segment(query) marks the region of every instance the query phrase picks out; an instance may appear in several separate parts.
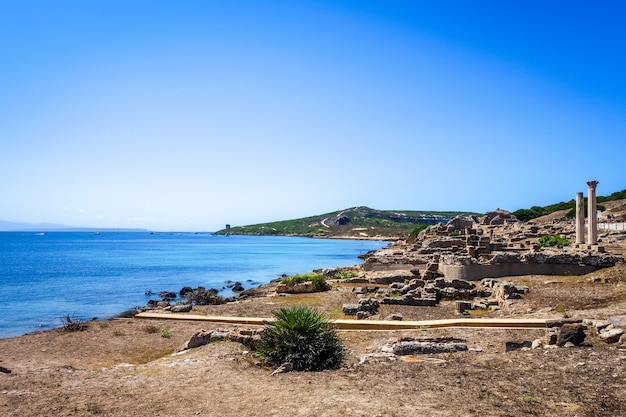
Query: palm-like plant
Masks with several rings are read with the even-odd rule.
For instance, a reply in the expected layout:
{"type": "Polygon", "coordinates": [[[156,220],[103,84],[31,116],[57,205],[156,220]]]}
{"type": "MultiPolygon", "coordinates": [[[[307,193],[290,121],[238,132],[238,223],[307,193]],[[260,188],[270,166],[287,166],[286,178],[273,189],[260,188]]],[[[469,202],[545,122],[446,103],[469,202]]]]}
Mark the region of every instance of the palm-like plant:
{"type": "Polygon", "coordinates": [[[291,363],[294,370],[306,370],[315,371],[327,369],[335,369],[339,367],[345,356],[345,349],[341,340],[337,335],[331,324],[324,316],[314,309],[304,306],[295,306],[287,308],[283,308],[274,313],[275,321],[268,323],[268,327],[263,333],[260,340],[256,345],[256,355],[270,365],[278,366],[284,363],[291,363]]]}

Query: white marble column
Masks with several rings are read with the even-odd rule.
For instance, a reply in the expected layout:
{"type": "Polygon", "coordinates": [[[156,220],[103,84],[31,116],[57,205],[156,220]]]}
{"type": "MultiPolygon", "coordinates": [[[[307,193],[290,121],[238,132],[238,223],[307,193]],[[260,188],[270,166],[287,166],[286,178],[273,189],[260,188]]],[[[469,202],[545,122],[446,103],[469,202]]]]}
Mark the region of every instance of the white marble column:
{"type": "Polygon", "coordinates": [[[587,244],[592,245],[597,245],[597,218],[596,195],[596,187],[599,181],[588,181],[587,183],[589,187],[588,190],[588,240],[587,244]]]}
{"type": "Polygon", "coordinates": [[[576,195],[576,244],[585,244],[585,226],[584,203],[583,192],[578,192],[576,195]]]}

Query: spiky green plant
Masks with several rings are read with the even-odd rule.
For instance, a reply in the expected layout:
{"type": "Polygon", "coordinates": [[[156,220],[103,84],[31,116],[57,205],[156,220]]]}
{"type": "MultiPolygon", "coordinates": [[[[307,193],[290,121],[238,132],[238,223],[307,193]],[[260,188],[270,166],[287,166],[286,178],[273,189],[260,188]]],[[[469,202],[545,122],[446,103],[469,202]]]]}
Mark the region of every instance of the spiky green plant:
{"type": "Polygon", "coordinates": [[[278,310],[274,313],[275,321],[268,323],[268,327],[263,333],[260,340],[256,345],[256,355],[270,366],[279,366],[284,363],[291,363],[294,370],[300,370],[315,371],[339,368],[345,356],[345,349],[341,340],[337,335],[331,324],[323,315],[313,308],[302,306],[293,306],[278,310]]]}

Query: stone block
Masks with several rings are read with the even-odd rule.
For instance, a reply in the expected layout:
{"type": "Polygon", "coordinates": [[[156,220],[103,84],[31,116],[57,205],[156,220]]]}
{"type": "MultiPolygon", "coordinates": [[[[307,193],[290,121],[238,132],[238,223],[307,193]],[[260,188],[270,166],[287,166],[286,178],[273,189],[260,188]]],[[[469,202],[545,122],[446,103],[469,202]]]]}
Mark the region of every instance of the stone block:
{"type": "Polygon", "coordinates": [[[586,327],[581,324],[564,324],[560,329],[557,340],[557,346],[563,346],[569,342],[577,346],[578,346],[584,342],[586,336],[585,331],[586,327]]]}
{"type": "Polygon", "coordinates": [[[599,336],[607,343],[615,343],[619,341],[621,336],[624,334],[624,330],[620,328],[614,328],[606,330],[600,332],[599,336]]]}
{"type": "Polygon", "coordinates": [[[342,308],[343,314],[348,315],[356,315],[359,310],[359,304],[344,304],[342,308]]]}

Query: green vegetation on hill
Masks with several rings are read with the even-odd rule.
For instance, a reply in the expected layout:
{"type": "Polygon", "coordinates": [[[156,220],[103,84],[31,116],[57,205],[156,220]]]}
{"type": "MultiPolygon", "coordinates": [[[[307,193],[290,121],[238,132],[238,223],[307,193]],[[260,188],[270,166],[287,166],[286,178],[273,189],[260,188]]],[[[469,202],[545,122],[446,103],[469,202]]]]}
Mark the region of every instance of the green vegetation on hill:
{"type": "MultiPolygon", "coordinates": [[[[575,217],[575,200],[573,199],[567,202],[561,202],[543,207],[537,206],[533,206],[529,209],[520,209],[512,213],[514,215],[521,221],[527,221],[562,210],[569,210],[564,217],[568,218],[575,217]]],[[[609,196],[598,196],[596,199],[597,203],[626,199],[626,189],[612,194],[609,196]]],[[[604,211],[603,206],[599,205],[597,209],[604,211]]],[[[586,197],[585,199],[585,210],[587,210],[586,197]]]]}
{"type": "Polygon", "coordinates": [[[331,237],[345,236],[350,237],[406,237],[419,226],[444,222],[457,215],[475,215],[479,213],[448,211],[413,211],[377,210],[366,207],[357,207],[324,214],[297,219],[244,226],[234,227],[217,231],[216,234],[272,235],[331,237]]]}

